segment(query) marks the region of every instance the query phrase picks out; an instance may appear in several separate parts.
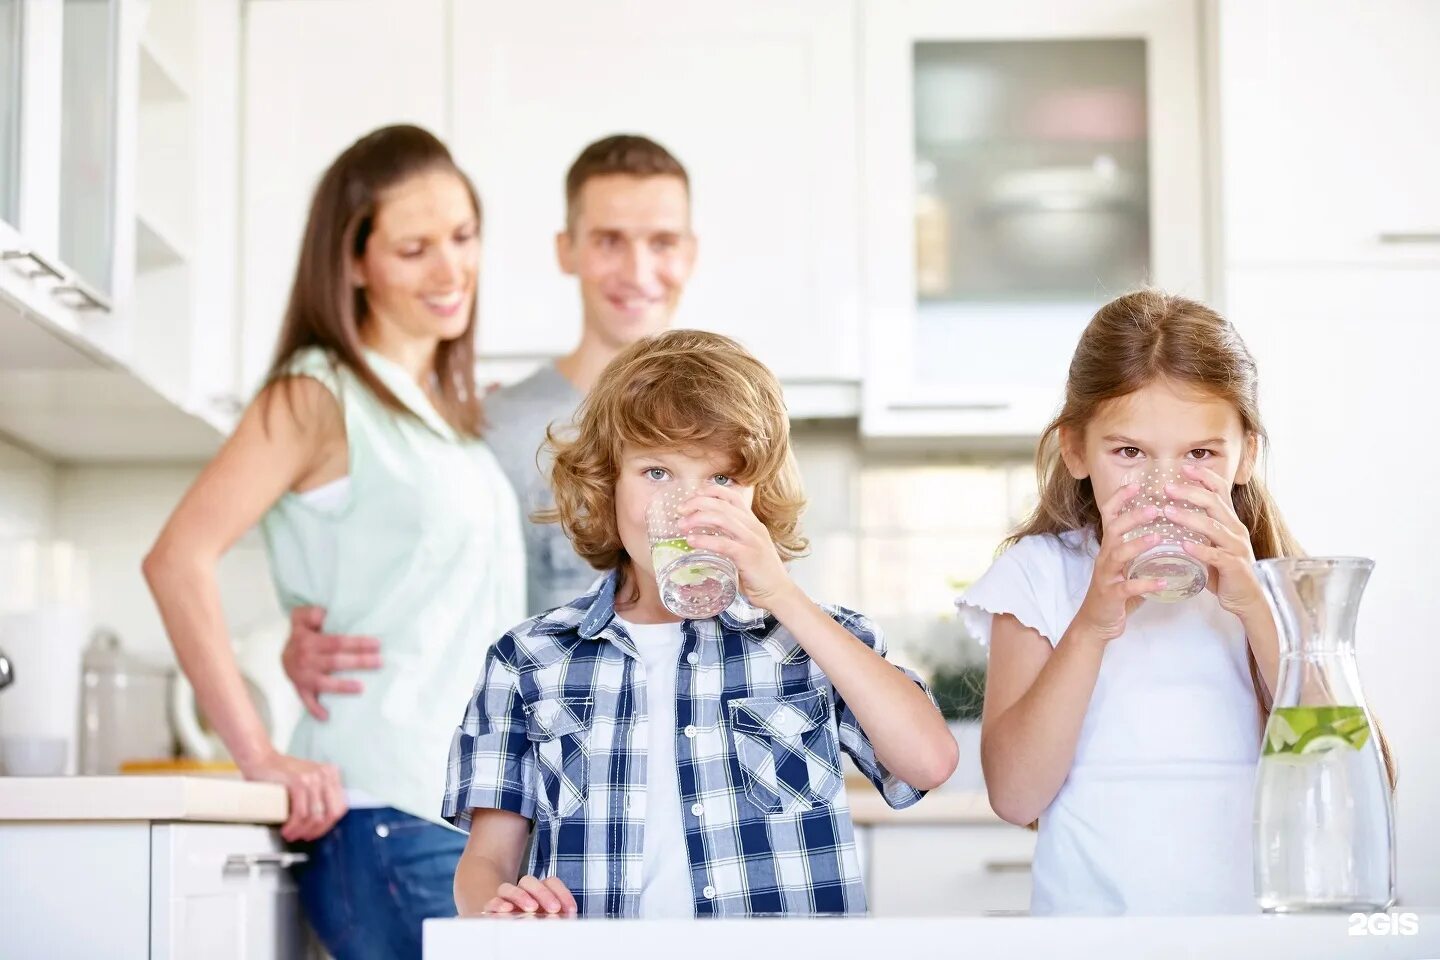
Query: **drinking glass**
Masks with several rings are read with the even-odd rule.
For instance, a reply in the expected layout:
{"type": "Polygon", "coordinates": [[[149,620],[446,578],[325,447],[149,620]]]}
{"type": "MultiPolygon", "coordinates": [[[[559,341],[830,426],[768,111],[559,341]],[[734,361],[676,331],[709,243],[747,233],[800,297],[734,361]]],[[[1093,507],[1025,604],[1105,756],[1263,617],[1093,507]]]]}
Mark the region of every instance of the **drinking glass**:
{"type": "MultiPolygon", "coordinates": [[[[705,489],[705,483],[681,482],[667,486],[655,495],[648,507],[647,518],[652,564],[662,602],[669,611],[685,619],[705,619],[719,615],[734,601],[738,590],[738,571],[732,561],[712,551],[692,546],[680,528],[684,515],[680,513],[680,506],[705,489]]],[[[720,535],[719,530],[701,526],[690,532],[711,536],[720,535]]]]}

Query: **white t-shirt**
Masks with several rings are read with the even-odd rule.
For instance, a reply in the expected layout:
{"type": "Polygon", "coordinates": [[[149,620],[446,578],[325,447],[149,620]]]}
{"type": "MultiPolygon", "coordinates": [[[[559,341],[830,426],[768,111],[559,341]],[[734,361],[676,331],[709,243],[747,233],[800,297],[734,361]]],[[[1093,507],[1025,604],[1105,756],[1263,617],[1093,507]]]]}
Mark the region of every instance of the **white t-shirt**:
{"type": "Polygon", "coordinates": [[[647,775],[642,881],[639,908],[641,918],[688,918],[694,916],[694,901],[681,805],[677,758],[676,683],[679,656],[684,640],[682,623],[636,624],[617,618],[638,650],[644,667],[648,716],[647,775]]]}
{"type": "MultiPolygon", "coordinates": [[[[1210,591],[1176,604],[1145,602],[1128,615],[1125,632],[1107,644],[1068,778],[1041,819],[1033,865],[1032,914],[1205,914],[1254,912],[1252,848],[1253,789],[1261,739],[1259,712],[1248,666],[1246,638],[1240,620],[1223,609],[1210,591]]],[[[1026,537],[1000,555],[987,573],[960,597],[960,612],[975,635],[988,645],[994,614],[1009,613],[1056,645],[1080,608],[1090,585],[1098,543],[1087,530],[1060,535],[1026,537]]]]}

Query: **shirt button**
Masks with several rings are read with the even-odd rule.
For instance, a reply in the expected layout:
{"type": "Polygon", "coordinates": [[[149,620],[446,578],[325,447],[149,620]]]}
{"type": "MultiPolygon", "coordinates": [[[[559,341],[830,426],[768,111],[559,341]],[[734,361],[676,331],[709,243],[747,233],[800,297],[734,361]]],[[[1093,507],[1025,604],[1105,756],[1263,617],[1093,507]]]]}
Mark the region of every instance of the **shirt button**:
{"type": "Polygon", "coordinates": [[[687,725],[684,729],[685,736],[692,739],[697,736],[697,728],[693,725],[687,725]]]}
{"type": "Polygon", "coordinates": [[[691,806],[691,811],[694,816],[699,817],[703,814],[704,810],[703,804],[697,802],[691,806]]]}
{"type": "Polygon", "coordinates": [[[378,837],[385,838],[389,836],[390,832],[388,825],[382,823],[375,826],[375,832],[378,837]]]}
{"type": "Polygon", "coordinates": [[[716,891],[713,886],[707,885],[702,892],[706,899],[714,899],[716,895],[716,891]]]}
{"type": "Polygon", "coordinates": [[[700,659],[697,652],[692,652],[687,655],[687,663],[694,665],[698,664],[700,659]]]}

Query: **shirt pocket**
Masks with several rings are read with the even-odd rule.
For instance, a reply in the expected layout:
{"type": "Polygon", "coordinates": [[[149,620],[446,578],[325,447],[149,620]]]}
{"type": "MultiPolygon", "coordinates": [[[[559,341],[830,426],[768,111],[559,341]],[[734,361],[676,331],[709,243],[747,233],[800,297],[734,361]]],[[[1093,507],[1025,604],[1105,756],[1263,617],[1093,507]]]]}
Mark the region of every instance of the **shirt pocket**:
{"type": "Polygon", "coordinates": [[[551,698],[536,701],[526,706],[527,735],[535,752],[541,787],[538,798],[541,810],[556,818],[570,817],[582,809],[588,794],[590,756],[589,741],[593,703],[593,698],[551,698]]]}
{"type": "Polygon", "coordinates": [[[743,774],[746,794],[752,803],[767,814],[795,814],[832,801],[842,785],[838,738],[831,723],[831,708],[827,691],[819,689],[787,696],[733,698],[728,703],[728,719],[737,759],[743,774]]]}

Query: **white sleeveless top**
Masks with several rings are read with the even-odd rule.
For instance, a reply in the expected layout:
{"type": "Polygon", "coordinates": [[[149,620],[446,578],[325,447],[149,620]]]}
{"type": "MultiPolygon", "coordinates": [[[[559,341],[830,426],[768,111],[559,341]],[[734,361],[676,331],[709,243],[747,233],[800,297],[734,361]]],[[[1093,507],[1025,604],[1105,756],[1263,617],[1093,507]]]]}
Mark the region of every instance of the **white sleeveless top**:
{"type": "MultiPolygon", "coordinates": [[[[1147,601],[1130,614],[1124,634],[1109,642],[1082,726],[1071,773],[1040,820],[1033,870],[1032,914],[1206,914],[1255,912],[1252,855],[1253,792],[1262,731],[1247,660],[1247,642],[1240,620],[1222,608],[1212,593],[1208,591],[1175,605],[1147,601]]],[[[1089,588],[1098,543],[1087,530],[1060,535],[1026,537],[1000,555],[990,569],[957,602],[971,632],[988,646],[994,614],[1009,613],[1056,645],[1080,608],[1089,588]]]]}

